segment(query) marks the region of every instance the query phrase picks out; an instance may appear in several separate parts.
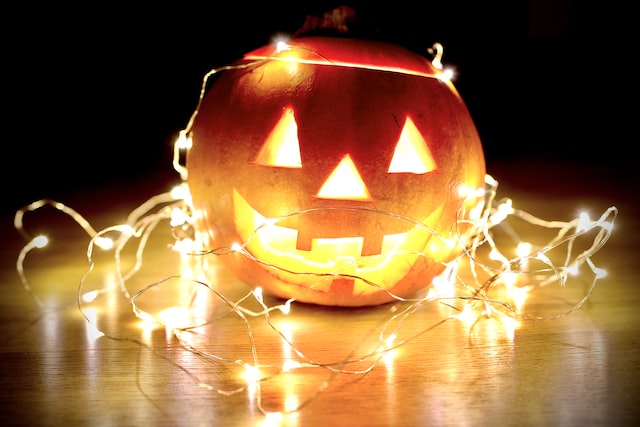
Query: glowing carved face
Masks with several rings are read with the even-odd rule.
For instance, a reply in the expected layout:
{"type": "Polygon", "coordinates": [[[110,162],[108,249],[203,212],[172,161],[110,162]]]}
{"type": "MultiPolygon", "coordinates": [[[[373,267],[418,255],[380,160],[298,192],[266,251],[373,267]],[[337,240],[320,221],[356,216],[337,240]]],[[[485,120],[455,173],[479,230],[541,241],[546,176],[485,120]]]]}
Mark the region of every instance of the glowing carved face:
{"type": "MultiPolygon", "coordinates": [[[[426,61],[420,61],[422,74],[369,68],[357,62],[336,64],[300,61],[294,48],[283,58],[273,58],[246,68],[226,72],[212,85],[193,124],[193,146],[188,156],[189,183],[207,243],[213,247],[242,243],[249,256],[237,255],[222,258],[228,267],[245,281],[278,296],[331,305],[359,305],[378,304],[392,299],[384,290],[402,296],[428,285],[430,279],[443,269],[443,263],[456,252],[455,225],[464,202],[463,188],[481,188],[484,178],[484,161],[477,133],[463,103],[451,85],[437,79],[426,61]]],[[[417,61],[416,56],[396,47],[360,41],[342,46],[343,40],[305,38],[303,47],[324,57],[337,50],[341,56],[358,55],[364,47],[392,52],[395,60],[417,61]]]]}

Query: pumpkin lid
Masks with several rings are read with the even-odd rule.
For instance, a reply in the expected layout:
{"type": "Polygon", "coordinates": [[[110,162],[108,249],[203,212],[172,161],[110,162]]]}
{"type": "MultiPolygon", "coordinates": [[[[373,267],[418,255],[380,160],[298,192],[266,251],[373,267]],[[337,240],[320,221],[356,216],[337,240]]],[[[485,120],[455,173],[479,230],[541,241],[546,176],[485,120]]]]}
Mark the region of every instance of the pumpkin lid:
{"type": "Polygon", "coordinates": [[[403,47],[392,43],[351,38],[340,38],[316,36],[307,36],[280,43],[266,45],[244,55],[244,60],[279,60],[313,64],[351,67],[373,69],[425,76],[433,76],[443,74],[428,59],[403,47]]]}

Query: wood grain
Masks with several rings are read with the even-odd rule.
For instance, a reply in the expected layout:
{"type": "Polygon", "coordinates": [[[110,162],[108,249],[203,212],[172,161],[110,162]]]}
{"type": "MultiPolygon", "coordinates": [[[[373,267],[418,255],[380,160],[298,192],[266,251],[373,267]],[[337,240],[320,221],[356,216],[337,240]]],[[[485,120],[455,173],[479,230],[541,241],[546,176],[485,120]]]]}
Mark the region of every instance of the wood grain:
{"type": "MultiPolygon", "coordinates": [[[[76,293],[86,268],[86,237],[68,220],[48,213],[30,223],[35,229],[49,229],[56,238],[51,250],[27,256],[25,266],[32,288],[47,306],[40,308],[23,288],[15,269],[15,260],[24,242],[12,226],[12,218],[3,218],[0,315],[3,337],[0,353],[0,397],[5,425],[132,425],[265,425],[265,411],[280,411],[295,402],[303,407],[282,419],[279,425],[323,426],[508,425],[551,426],[630,425],[640,419],[640,386],[638,264],[638,208],[633,200],[638,190],[614,171],[564,165],[541,172],[535,164],[501,165],[489,169],[501,183],[500,191],[528,211],[548,219],[569,220],[580,208],[588,207],[595,216],[614,204],[620,211],[612,238],[597,255],[597,263],[608,271],[584,307],[559,320],[523,321],[510,338],[501,324],[494,320],[479,321],[472,330],[458,320],[446,320],[449,309],[440,303],[425,305],[408,316],[397,332],[407,342],[383,358],[370,355],[380,344],[381,325],[406,305],[394,304],[365,309],[341,309],[294,304],[288,316],[273,311],[270,325],[261,317],[230,315],[228,305],[207,288],[202,313],[216,320],[194,333],[185,333],[184,340],[217,357],[204,357],[189,351],[165,329],[143,330],[127,299],[114,290],[86,306],[86,312],[109,337],[98,337],[76,306],[76,293]],[[261,372],[275,374],[262,382],[259,390],[250,391],[241,377],[244,362],[254,362],[254,347],[260,364],[273,366],[261,372]],[[276,331],[282,331],[313,367],[278,374],[278,368],[292,351],[276,331]]],[[[152,182],[119,199],[105,188],[88,200],[81,196],[69,203],[100,228],[116,222],[158,188],[152,182]]],[[[167,252],[168,232],[160,230],[147,249],[145,266],[131,286],[136,289],[159,280],[180,268],[179,260],[167,252]]],[[[139,298],[139,304],[152,312],[171,306],[193,284],[175,280],[139,298]]],[[[248,292],[246,287],[220,269],[214,274],[216,290],[234,299],[248,292]]],[[[115,285],[106,256],[84,284],[87,290],[115,285]]]]}

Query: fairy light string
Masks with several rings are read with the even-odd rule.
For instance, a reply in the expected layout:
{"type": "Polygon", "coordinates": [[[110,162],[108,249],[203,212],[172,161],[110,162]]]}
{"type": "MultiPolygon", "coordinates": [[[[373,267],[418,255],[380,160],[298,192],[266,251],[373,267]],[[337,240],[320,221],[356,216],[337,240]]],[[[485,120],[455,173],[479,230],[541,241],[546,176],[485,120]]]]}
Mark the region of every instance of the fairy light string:
{"type": "MultiPolygon", "coordinates": [[[[47,246],[49,240],[44,235],[32,235],[25,226],[24,217],[48,206],[71,218],[88,236],[86,256],[89,266],[77,288],[77,305],[87,322],[99,328],[95,319],[87,314],[89,304],[94,304],[100,294],[117,292],[128,301],[136,318],[166,328],[184,350],[213,363],[224,364],[244,372],[242,383],[219,387],[178,363],[171,362],[187,373],[199,386],[225,396],[246,392],[268,420],[278,420],[286,414],[298,412],[327,390],[339,375],[364,375],[379,365],[385,356],[450,320],[462,321],[471,328],[483,319],[492,318],[501,322],[510,337],[521,321],[555,319],[565,316],[583,306],[606,271],[597,266],[592,258],[609,240],[618,211],[613,205],[594,220],[583,214],[569,221],[545,220],[517,208],[511,199],[497,199],[498,181],[486,174],[485,188],[469,192],[467,205],[477,210],[473,221],[460,220],[458,238],[465,249],[458,257],[445,263],[444,271],[415,296],[408,298],[388,293],[397,303],[378,308],[379,318],[341,359],[328,361],[318,359],[289,337],[282,319],[290,318],[297,299],[275,300],[265,297],[259,287],[238,296],[225,294],[207,271],[211,258],[238,254],[270,268],[285,270],[253,255],[246,248],[247,242],[239,242],[231,247],[206,248],[200,238],[187,182],[188,170],[184,160],[191,145],[190,131],[205,93],[209,78],[222,71],[256,64],[251,62],[212,70],[204,77],[197,108],[174,144],[173,168],[180,175],[180,182],[173,190],[153,196],[129,213],[126,222],[96,231],[81,214],[61,203],[46,198],[17,210],[13,224],[27,242],[17,256],[16,268],[23,286],[39,307],[46,306],[30,283],[25,265],[31,253],[47,246]],[[322,370],[328,373],[309,396],[285,407],[274,409],[263,406],[261,386],[308,368],[322,370]],[[151,283],[139,283],[137,275],[143,267],[152,236],[167,230],[171,231],[169,252],[183,270],[151,283]],[[557,284],[557,289],[571,288],[573,280],[582,283],[589,276],[582,294],[573,305],[557,313],[541,315],[527,311],[527,300],[535,292],[557,284]],[[244,356],[226,355],[217,350],[211,328],[218,328],[234,320],[247,339],[248,352],[244,356]],[[185,300],[163,303],[168,309],[154,314],[142,307],[141,300],[157,290],[178,283],[186,289],[185,300]],[[93,254],[97,246],[110,255],[116,286],[87,290],[86,283],[95,276],[97,262],[93,254]],[[408,320],[435,304],[449,310],[440,319],[406,336],[403,328],[408,320]],[[268,334],[291,353],[278,364],[264,360],[260,350],[263,334],[268,334]],[[522,228],[546,231],[527,235],[549,235],[543,242],[526,242],[519,236],[522,228]],[[208,309],[202,312],[203,298],[208,309]]],[[[350,274],[285,271],[309,277],[310,284],[326,275],[361,279],[370,286],[385,290],[381,284],[350,274]]],[[[387,212],[372,211],[372,214],[389,215],[435,233],[415,220],[387,212]]],[[[285,219],[269,218],[254,234],[285,219]]],[[[437,69],[441,69],[441,45],[435,45],[437,69]]],[[[102,332],[103,337],[125,339],[116,332],[102,332]]],[[[140,339],[128,339],[155,351],[153,346],[140,339]]],[[[278,44],[278,49],[292,49],[289,45],[278,44]]],[[[302,211],[287,216],[306,214],[302,211]]]]}

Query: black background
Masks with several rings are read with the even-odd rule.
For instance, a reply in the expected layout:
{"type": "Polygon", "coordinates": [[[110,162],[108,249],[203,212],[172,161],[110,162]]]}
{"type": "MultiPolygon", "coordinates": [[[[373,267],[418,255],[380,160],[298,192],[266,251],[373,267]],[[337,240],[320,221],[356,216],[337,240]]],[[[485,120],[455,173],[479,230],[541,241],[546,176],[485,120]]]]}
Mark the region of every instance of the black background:
{"type": "Polygon", "coordinates": [[[178,178],[171,166],[173,138],[186,124],[197,103],[202,77],[209,70],[231,62],[246,52],[270,42],[274,34],[291,34],[303,25],[307,15],[318,15],[344,4],[355,8],[357,27],[364,34],[424,51],[436,41],[444,45],[444,63],[457,69],[455,84],[468,106],[482,138],[489,172],[493,163],[525,158],[539,160],[542,172],[546,164],[576,161],[594,164],[607,163],[622,169],[635,164],[637,134],[624,131],[635,120],[636,100],[630,88],[634,76],[633,49],[624,49],[633,39],[632,14],[612,3],[559,0],[444,2],[395,0],[387,2],[310,1],[286,2],[146,2],[77,2],[70,6],[51,1],[41,5],[27,2],[3,7],[3,157],[2,176],[6,196],[1,198],[3,211],[10,212],[43,196],[64,200],[70,193],[95,192],[102,184],[121,184],[124,193],[128,184],[143,182],[157,172],[178,178]]]}

